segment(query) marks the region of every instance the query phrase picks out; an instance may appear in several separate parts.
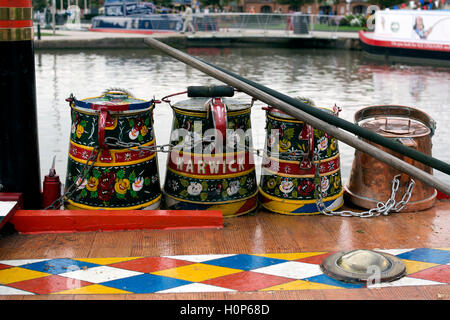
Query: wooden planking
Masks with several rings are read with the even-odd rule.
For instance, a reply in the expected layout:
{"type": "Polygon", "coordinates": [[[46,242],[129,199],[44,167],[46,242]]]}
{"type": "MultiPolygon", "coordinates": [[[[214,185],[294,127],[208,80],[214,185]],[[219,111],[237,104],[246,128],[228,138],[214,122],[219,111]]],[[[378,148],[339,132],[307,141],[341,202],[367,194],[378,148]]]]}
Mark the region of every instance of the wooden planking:
{"type": "Polygon", "coordinates": [[[450,202],[439,202],[435,208],[417,213],[400,213],[367,219],[318,216],[287,216],[262,212],[252,215],[224,220],[225,225],[223,229],[179,230],[153,230],[75,233],[71,235],[67,234],[22,235],[12,234],[0,238],[0,259],[50,258],[67,257],[89,257],[152,256],[186,254],[243,253],[303,252],[318,251],[333,251],[360,248],[402,248],[425,247],[444,247],[450,245],[449,219],[445,219],[450,209],[450,202]]]}
{"type": "MultiPolygon", "coordinates": [[[[287,216],[263,212],[236,218],[224,219],[224,229],[178,230],[143,230],[108,232],[95,232],[64,234],[31,235],[9,234],[0,238],[0,259],[72,258],[88,258],[198,254],[244,253],[310,252],[315,251],[334,251],[361,248],[381,248],[385,249],[426,247],[431,248],[450,247],[450,201],[439,201],[433,209],[415,213],[399,213],[367,219],[318,216],[287,216]]],[[[450,300],[450,285],[444,286],[401,287],[374,289],[343,289],[259,292],[232,292],[122,295],[56,295],[65,299],[161,299],[165,300],[178,299],[188,300],[209,299],[223,300],[236,299],[313,299],[317,300],[328,299],[443,299],[450,300]]],[[[53,299],[57,297],[43,296],[0,296],[0,299],[53,299]]]]}

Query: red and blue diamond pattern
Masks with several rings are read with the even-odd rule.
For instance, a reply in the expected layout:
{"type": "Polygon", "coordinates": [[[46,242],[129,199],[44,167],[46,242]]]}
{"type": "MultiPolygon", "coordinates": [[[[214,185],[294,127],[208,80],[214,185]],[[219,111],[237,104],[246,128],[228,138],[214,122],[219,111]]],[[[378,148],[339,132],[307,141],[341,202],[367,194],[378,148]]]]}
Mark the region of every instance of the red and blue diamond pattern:
{"type": "MultiPolygon", "coordinates": [[[[121,294],[242,291],[300,290],[329,289],[342,289],[363,288],[363,284],[350,284],[338,281],[327,276],[320,270],[320,263],[333,252],[306,252],[300,253],[250,254],[190,255],[151,257],[64,259],[0,260],[0,295],[90,294],[121,294]]],[[[450,284],[450,248],[430,249],[426,248],[410,249],[377,250],[395,255],[405,263],[407,270],[406,276],[394,282],[380,284],[379,287],[398,286],[411,286],[450,284]]]]}

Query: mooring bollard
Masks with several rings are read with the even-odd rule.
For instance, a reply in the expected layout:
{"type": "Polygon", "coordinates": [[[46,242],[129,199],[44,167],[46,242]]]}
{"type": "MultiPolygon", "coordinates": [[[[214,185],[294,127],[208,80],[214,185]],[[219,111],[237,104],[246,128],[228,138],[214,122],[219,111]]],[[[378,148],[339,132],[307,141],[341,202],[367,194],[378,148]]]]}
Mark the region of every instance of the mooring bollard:
{"type": "Polygon", "coordinates": [[[40,175],[37,123],[35,77],[33,38],[32,0],[0,0],[0,71],[0,93],[1,97],[0,116],[0,182],[4,187],[2,192],[23,192],[24,209],[36,209],[41,208],[40,175]]]}

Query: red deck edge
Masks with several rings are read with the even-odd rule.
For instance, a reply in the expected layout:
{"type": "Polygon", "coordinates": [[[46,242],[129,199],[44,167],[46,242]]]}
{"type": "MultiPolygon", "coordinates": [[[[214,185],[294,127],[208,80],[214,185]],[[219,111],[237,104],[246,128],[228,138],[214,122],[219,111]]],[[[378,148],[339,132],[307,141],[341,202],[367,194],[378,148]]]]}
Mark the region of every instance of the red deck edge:
{"type": "Polygon", "coordinates": [[[198,211],[196,210],[18,210],[10,221],[18,232],[25,234],[60,233],[107,231],[135,230],[150,229],[160,229],[164,230],[173,229],[206,228],[223,228],[223,217],[221,211],[213,210],[198,211]]]}
{"type": "Polygon", "coordinates": [[[450,52],[450,45],[446,44],[433,43],[408,41],[400,40],[384,40],[368,37],[364,31],[360,30],[359,32],[359,37],[361,41],[368,45],[379,47],[399,48],[404,49],[426,50],[433,51],[443,51],[450,52]]]}

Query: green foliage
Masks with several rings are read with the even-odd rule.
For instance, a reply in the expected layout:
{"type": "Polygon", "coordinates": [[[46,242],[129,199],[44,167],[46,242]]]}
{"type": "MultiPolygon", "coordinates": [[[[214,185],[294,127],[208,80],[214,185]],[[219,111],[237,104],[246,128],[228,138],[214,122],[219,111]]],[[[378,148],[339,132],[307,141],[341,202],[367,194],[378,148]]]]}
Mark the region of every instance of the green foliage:
{"type": "Polygon", "coordinates": [[[365,26],[367,21],[365,17],[363,15],[359,14],[354,15],[350,14],[351,15],[347,15],[340,20],[339,26],[344,26],[361,27],[365,26]]]}
{"type": "Polygon", "coordinates": [[[49,3],[48,0],[32,0],[33,8],[35,11],[41,11],[45,9],[49,3]]]}
{"type": "Polygon", "coordinates": [[[303,5],[309,3],[314,3],[314,0],[277,0],[276,2],[279,4],[286,5],[290,5],[290,6],[299,8],[303,5]]]}
{"type": "Polygon", "coordinates": [[[393,7],[395,5],[396,5],[406,2],[403,0],[369,0],[368,2],[371,4],[375,4],[379,6],[380,8],[381,9],[393,7]]]}

